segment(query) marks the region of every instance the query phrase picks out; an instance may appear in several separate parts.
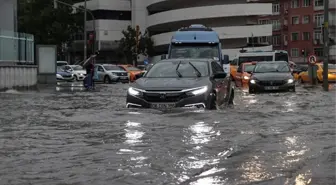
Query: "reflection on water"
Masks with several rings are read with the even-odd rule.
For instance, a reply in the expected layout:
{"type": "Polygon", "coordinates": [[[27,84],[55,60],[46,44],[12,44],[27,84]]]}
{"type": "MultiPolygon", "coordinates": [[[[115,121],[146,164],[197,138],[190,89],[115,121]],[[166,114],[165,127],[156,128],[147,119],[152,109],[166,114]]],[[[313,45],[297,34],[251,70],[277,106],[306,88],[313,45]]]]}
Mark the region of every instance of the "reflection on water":
{"type": "Polygon", "coordinates": [[[142,138],[144,134],[145,133],[138,130],[136,129],[140,127],[141,127],[141,123],[136,122],[132,122],[128,121],[126,124],[126,128],[124,129],[125,133],[126,140],[125,143],[132,145],[137,143],[141,143],[142,142],[141,138],[142,138]]]}
{"type": "MultiPolygon", "coordinates": [[[[212,126],[210,126],[204,122],[197,122],[196,124],[189,127],[189,131],[190,130],[192,134],[190,138],[190,144],[196,144],[194,145],[201,144],[205,144],[209,142],[214,136],[219,135],[220,135],[220,131],[215,131],[212,126]]],[[[196,146],[198,150],[200,147],[200,146],[196,146]]]]}
{"type": "Polygon", "coordinates": [[[311,183],[311,175],[312,175],[310,170],[304,174],[298,174],[300,175],[296,176],[295,181],[295,185],[307,185],[311,183]]]}
{"type": "Polygon", "coordinates": [[[218,177],[206,177],[204,178],[199,179],[196,181],[189,184],[192,185],[216,185],[223,184],[223,180],[222,182],[221,179],[218,177]]]}
{"type": "Polygon", "coordinates": [[[264,161],[261,160],[260,161],[258,156],[254,156],[254,157],[249,160],[251,161],[245,161],[247,162],[243,163],[241,167],[243,172],[242,176],[246,181],[244,182],[256,182],[263,181],[269,179],[274,178],[272,174],[266,169],[266,164],[265,166],[264,161]]]}

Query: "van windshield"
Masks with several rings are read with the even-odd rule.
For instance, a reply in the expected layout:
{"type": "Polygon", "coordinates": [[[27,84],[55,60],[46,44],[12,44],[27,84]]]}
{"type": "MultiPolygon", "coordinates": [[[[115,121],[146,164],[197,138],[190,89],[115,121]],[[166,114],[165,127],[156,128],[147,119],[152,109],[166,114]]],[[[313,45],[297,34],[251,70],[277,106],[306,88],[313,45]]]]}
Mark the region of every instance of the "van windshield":
{"type": "Polygon", "coordinates": [[[206,58],[219,60],[220,56],[219,49],[218,50],[219,45],[217,44],[209,44],[205,43],[199,44],[191,43],[189,44],[172,44],[169,58],[206,58]]]}

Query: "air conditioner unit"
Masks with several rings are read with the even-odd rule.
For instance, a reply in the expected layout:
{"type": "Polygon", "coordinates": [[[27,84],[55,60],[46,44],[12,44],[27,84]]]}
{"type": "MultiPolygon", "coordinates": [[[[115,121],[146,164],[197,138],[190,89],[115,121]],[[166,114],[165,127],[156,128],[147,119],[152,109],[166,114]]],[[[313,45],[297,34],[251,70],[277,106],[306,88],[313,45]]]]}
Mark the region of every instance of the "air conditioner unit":
{"type": "Polygon", "coordinates": [[[284,13],[286,14],[284,15],[288,15],[288,9],[285,9],[284,13]]]}
{"type": "Polygon", "coordinates": [[[317,39],[314,39],[313,41],[315,46],[316,44],[317,46],[317,39]]]}
{"type": "Polygon", "coordinates": [[[284,41],[284,45],[287,46],[288,45],[288,41],[284,41]]]}

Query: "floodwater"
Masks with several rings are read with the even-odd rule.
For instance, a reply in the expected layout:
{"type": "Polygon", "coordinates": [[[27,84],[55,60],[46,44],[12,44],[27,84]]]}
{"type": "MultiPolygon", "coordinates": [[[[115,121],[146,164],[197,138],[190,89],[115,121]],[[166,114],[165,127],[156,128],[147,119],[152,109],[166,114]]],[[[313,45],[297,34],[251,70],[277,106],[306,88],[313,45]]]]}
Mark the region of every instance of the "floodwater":
{"type": "Polygon", "coordinates": [[[71,92],[67,89],[57,91],[43,88],[40,92],[23,92],[10,91],[0,94],[0,185],[143,185],[147,184],[160,185],[236,185],[240,184],[267,185],[330,185],[335,183],[335,91],[324,92],[319,88],[307,89],[298,87],[296,93],[277,93],[252,95],[236,92],[235,107],[216,111],[210,111],[187,109],[180,109],[168,111],[125,109],[125,95],[128,85],[114,84],[110,85],[99,85],[95,92],[71,92]]]}

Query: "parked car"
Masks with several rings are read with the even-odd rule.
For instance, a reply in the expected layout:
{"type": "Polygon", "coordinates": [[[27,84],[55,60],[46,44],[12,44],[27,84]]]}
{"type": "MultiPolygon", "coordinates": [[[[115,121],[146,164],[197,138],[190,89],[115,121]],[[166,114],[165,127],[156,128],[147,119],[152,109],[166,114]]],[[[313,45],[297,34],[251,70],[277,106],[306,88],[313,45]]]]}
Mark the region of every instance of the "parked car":
{"type": "Polygon", "coordinates": [[[295,92],[295,81],[290,68],[287,61],[280,61],[272,62],[266,61],[264,62],[258,62],[256,65],[250,78],[249,85],[249,93],[254,93],[262,91],[267,91],[282,90],[291,91],[295,92]]]}
{"type": "Polygon", "coordinates": [[[68,65],[68,62],[66,61],[57,61],[56,64],[57,62],[57,67],[62,67],[60,66],[68,65]]]}
{"type": "Polygon", "coordinates": [[[222,67],[215,60],[199,59],[166,59],[155,63],[149,71],[141,78],[135,81],[129,88],[127,92],[126,107],[155,108],[191,107],[194,107],[210,109],[215,109],[219,106],[225,104],[233,104],[234,94],[234,89],[233,84],[229,77],[229,75],[225,73],[222,67]]]}
{"type": "Polygon", "coordinates": [[[98,74],[98,80],[96,81],[100,81],[106,83],[118,82],[127,83],[129,82],[129,79],[127,71],[126,71],[122,68],[116,65],[108,64],[97,64],[96,63],[95,68],[97,68],[98,74]]]}
{"type": "Polygon", "coordinates": [[[140,69],[131,65],[117,65],[122,68],[129,73],[130,77],[129,75],[129,79],[132,83],[133,82],[137,79],[137,75],[143,72],[144,71],[140,69]]]}
{"type": "MultiPolygon", "coordinates": [[[[328,81],[331,82],[336,82],[336,64],[328,64],[328,81]]],[[[308,68],[307,66],[307,70],[302,72],[298,75],[298,81],[301,83],[309,82],[310,80],[308,72],[308,68]]],[[[317,79],[319,82],[323,82],[323,63],[318,63],[316,64],[317,68],[317,79]]]]}
{"type": "Polygon", "coordinates": [[[75,79],[74,75],[69,72],[65,71],[62,67],[57,67],[56,79],[62,81],[74,81],[75,79]]]}
{"type": "Polygon", "coordinates": [[[84,80],[84,79],[86,75],[86,71],[82,66],[78,65],[64,65],[66,66],[62,66],[64,70],[74,75],[74,78],[78,81],[84,80]]]}

